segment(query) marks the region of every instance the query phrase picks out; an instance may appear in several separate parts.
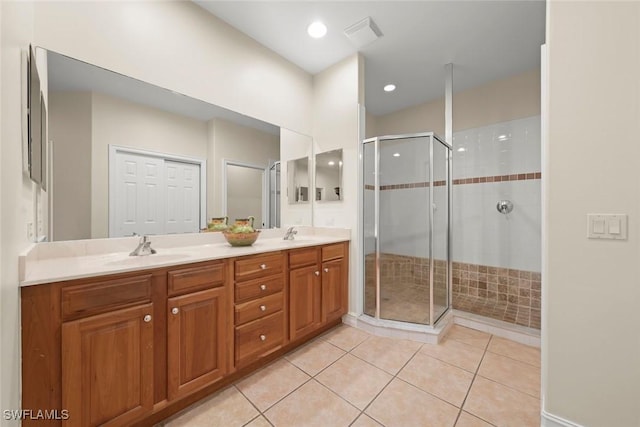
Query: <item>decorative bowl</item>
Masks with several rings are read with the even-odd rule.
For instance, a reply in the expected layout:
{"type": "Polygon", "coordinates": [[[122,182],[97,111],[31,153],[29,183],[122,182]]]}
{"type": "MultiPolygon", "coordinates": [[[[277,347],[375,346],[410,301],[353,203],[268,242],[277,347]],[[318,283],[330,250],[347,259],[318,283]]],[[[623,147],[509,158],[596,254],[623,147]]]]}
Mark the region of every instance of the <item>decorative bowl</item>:
{"type": "Polygon", "coordinates": [[[250,233],[235,233],[227,231],[221,231],[227,241],[231,246],[251,246],[257,239],[261,230],[257,230],[250,233]]]}

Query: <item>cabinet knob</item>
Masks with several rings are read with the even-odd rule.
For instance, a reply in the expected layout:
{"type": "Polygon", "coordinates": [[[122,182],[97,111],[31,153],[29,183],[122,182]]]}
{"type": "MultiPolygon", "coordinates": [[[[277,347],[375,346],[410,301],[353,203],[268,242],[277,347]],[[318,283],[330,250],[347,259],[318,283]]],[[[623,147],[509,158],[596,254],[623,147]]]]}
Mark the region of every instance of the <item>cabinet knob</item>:
{"type": "Polygon", "coordinates": [[[144,321],[144,322],[148,323],[152,320],[152,316],[148,314],[146,315],[145,315],[143,319],[144,321]]]}
{"type": "Polygon", "coordinates": [[[265,311],[266,310],[266,306],[265,305],[261,305],[260,308],[261,311],[265,311]]]}
{"type": "Polygon", "coordinates": [[[323,269],[325,273],[328,273],[329,272],[329,268],[325,268],[323,269]]]}
{"type": "Polygon", "coordinates": [[[261,264],[260,267],[263,271],[265,269],[267,268],[266,264],[261,264]]]}
{"type": "Polygon", "coordinates": [[[319,271],[315,271],[315,275],[318,276],[320,275],[320,272],[319,271]]]}
{"type": "Polygon", "coordinates": [[[265,341],[266,339],[266,335],[260,335],[260,339],[261,341],[265,341]]]}
{"type": "Polygon", "coordinates": [[[264,291],[268,288],[267,287],[265,284],[261,284],[260,287],[261,290],[264,291]]]}
{"type": "Polygon", "coordinates": [[[171,313],[175,315],[179,313],[179,308],[175,307],[173,309],[172,307],[171,313]]]}

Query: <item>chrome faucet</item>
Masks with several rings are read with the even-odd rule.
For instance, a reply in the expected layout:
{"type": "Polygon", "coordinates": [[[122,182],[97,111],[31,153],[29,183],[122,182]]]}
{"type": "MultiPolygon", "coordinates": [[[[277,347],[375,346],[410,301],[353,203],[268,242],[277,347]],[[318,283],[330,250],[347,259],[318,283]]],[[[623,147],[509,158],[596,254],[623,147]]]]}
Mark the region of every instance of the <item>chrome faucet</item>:
{"type": "Polygon", "coordinates": [[[153,254],[157,253],[155,249],[151,248],[151,243],[147,235],[141,237],[140,241],[136,249],[130,253],[130,256],[144,256],[153,254]]]}
{"type": "Polygon", "coordinates": [[[294,240],[294,237],[297,233],[293,226],[288,228],[283,238],[283,240],[294,240]]]}

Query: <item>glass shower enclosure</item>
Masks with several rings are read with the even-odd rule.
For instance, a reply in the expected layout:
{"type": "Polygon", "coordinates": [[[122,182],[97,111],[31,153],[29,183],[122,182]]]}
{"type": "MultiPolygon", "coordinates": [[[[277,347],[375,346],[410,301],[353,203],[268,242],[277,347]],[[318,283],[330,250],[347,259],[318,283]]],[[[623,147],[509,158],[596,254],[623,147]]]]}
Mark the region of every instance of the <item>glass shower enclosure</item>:
{"type": "Polygon", "coordinates": [[[362,149],[364,252],[364,313],[374,318],[433,326],[450,308],[451,254],[450,242],[451,206],[451,146],[431,132],[414,134],[375,137],[364,140],[362,149]]]}

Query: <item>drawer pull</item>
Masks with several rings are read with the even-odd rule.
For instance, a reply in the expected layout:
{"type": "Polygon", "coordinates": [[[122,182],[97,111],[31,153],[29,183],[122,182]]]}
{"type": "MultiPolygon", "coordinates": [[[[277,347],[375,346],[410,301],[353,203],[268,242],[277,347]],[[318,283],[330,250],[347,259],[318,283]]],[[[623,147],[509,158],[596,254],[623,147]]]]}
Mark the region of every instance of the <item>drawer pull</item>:
{"type": "Polygon", "coordinates": [[[265,305],[261,305],[260,308],[261,311],[265,311],[266,310],[266,306],[265,305]]]}
{"type": "Polygon", "coordinates": [[[146,315],[145,315],[143,319],[144,321],[144,322],[148,323],[152,320],[152,316],[148,314],[146,315]]]}
{"type": "Polygon", "coordinates": [[[329,272],[329,268],[324,268],[324,272],[327,273],[329,272]]]}
{"type": "Polygon", "coordinates": [[[266,335],[260,335],[260,339],[261,341],[265,341],[266,339],[266,335]]]}
{"type": "Polygon", "coordinates": [[[315,275],[318,276],[320,275],[320,272],[319,271],[315,271],[315,275]]]}
{"type": "Polygon", "coordinates": [[[268,288],[267,287],[265,284],[261,284],[260,287],[261,290],[264,291],[268,288]]]}
{"type": "Polygon", "coordinates": [[[179,308],[175,307],[173,309],[172,307],[171,313],[175,315],[179,313],[179,308]]]}
{"type": "Polygon", "coordinates": [[[267,268],[267,265],[265,264],[261,264],[260,267],[263,271],[264,270],[267,268]]]}

